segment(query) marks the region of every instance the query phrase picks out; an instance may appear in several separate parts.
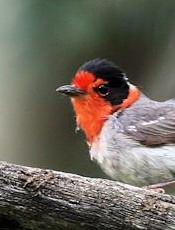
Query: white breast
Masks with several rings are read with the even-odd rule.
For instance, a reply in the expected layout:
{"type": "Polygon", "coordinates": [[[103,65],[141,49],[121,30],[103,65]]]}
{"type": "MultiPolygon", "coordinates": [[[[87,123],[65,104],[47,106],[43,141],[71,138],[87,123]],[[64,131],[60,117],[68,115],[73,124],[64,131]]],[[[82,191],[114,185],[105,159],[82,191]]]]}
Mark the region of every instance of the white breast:
{"type": "Polygon", "coordinates": [[[97,141],[93,143],[91,147],[90,152],[91,159],[96,160],[103,170],[108,175],[114,179],[131,184],[141,186],[149,184],[157,183],[166,181],[174,178],[175,172],[175,145],[167,145],[156,147],[148,147],[141,144],[131,139],[122,132],[121,126],[115,116],[115,122],[111,119],[106,122],[103,128],[97,141]]]}

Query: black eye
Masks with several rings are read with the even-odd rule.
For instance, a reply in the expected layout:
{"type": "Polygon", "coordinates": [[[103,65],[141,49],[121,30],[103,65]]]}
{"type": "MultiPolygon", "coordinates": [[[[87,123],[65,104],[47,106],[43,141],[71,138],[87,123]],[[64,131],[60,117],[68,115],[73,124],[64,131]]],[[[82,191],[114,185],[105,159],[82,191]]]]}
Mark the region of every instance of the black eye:
{"type": "Polygon", "coordinates": [[[97,90],[100,95],[105,96],[109,94],[109,86],[107,85],[102,85],[98,86],[97,90]]]}

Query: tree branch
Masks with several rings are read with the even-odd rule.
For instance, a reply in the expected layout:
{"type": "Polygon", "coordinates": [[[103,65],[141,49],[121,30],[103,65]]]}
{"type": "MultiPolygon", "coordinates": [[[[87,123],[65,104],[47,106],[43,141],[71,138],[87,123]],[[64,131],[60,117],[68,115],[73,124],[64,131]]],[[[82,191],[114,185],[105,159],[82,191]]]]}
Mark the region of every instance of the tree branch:
{"type": "Polygon", "coordinates": [[[175,200],[173,196],[167,195],[163,195],[109,180],[87,178],[76,175],[60,172],[27,167],[10,164],[4,162],[0,162],[0,229],[13,230],[39,230],[48,229],[55,230],[66,229],[77,230],[81,229],[86,230],[97,229],[118,229],[116,230],[125,229],[147,229],[152,230],[175,229],[175,200]]]}

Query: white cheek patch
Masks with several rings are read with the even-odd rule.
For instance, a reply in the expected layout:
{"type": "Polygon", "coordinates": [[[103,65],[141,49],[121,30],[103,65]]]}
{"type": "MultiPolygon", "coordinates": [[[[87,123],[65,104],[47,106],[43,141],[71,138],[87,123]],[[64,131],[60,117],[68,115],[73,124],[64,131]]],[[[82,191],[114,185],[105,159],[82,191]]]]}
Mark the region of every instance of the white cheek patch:
{"type": "Polygon", "coordinates": [[[134,89],[138,88],[127,81],[127,83],[129,87],[129,89],[134,89]]]}
{"type": "Polygon", "coordinates": [[[125,81],[128,81],[128,78],[126,74],[124,73],[122,73],[123,77],[125,81]]]}

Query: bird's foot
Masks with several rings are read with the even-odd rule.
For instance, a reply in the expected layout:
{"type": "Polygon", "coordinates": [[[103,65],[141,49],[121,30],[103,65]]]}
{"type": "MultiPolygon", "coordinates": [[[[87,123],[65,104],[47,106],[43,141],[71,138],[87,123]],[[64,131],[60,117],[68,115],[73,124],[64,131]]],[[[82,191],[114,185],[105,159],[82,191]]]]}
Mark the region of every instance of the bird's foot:
{"type": "Polygon", "coordinates": [[[146,186],[142,187],[145,189],[151,190],[155,192],[161,193],[165,193],[165,190],[161,187],[164,187],[168,185],[175,184],[175,180],[170,180],[172,181],[164,182],[159,183],[146,186]]]}
{"type": "Polygon", "coordinates": [[[149,187],[149,185],[147,186],[142,187],[147,190],[148,190],[159,193],[164,194],[165,192],[166,191],[162,188],[152,188],[151,184],[149,187]]]}

